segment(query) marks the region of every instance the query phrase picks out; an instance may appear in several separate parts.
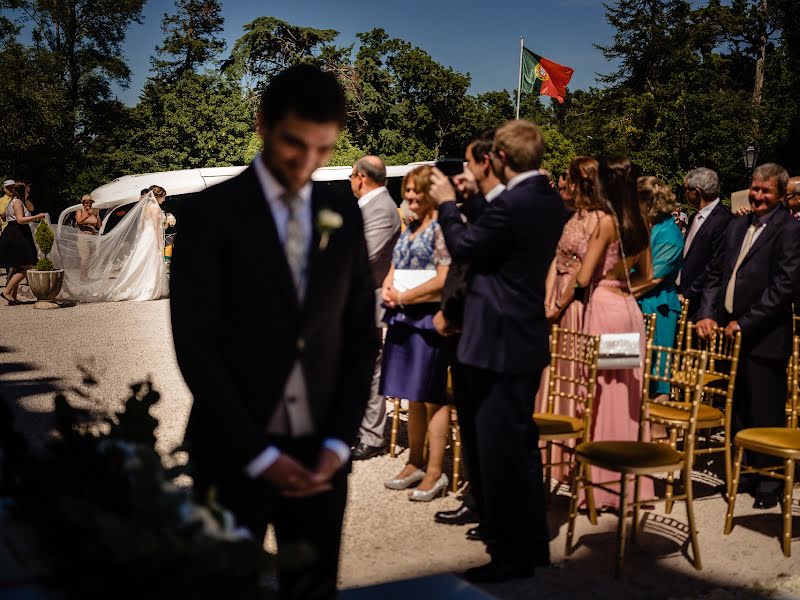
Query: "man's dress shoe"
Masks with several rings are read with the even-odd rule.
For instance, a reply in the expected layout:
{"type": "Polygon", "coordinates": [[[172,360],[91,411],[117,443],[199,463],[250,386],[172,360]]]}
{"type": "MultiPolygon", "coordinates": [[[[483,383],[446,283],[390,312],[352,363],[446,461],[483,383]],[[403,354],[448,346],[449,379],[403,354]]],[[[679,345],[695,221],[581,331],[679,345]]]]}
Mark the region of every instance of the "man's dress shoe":
{"type": "Polygon", "coordinates": [[[437,512],[434,516],[434,520],[439,523],[451,525],[462,525],[474,523],[479,523],[477,512],[463,504],[460,507],[454,510],[437,512]]]}
{"type": "Polygon", "coordinates": [[[387,445],[385,444],[377,446],[370,446],[360,441],[351,453],[352,460],[366,460],[376,456],[385,454],[387,450],[387,445]]]}
{"type": "Polygon", "coordinates": [[[484,541],[483,534],[482,536],[480,525],[476,525],[476,526],[467,530],[466,535],[466,540],[477,541],[484,541]]]}
{"type": "Polygon", "coordinates": [[[757,491],[755,495],[755,500],[753,506],[754,509],[758,509],[765,510],[773,508],[778,505],[781,496],[782,490],[779,489],[774,491],[757,491]]]}
{"type": "Polygon", "coordinates": [[[493,583],[522,578],[529,578],[534,575],[535,567],[532,565],[524,565],[512,563],[501,562],[493,560],[488,564],[468,569],[463,576],[472,583],[493,583]]]}

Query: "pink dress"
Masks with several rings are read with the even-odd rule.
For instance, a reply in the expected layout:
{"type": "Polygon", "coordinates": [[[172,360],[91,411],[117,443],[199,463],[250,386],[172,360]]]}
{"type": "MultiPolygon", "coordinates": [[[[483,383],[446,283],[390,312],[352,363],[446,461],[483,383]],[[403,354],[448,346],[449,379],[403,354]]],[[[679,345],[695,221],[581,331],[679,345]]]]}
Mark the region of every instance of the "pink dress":
{"type": "MultiPolygon", "coordinates": [[[[592,432],[592,441],[637,440],[641,405],[642,379],[642,368],[598,371],[592,432]]],[[[592,334],[639,332],[642,346],[641,356],[644,356],[646,336],[643,316],[636,300],[630,295],[622,295],[612,289],[627,291],[627,282],[602,279],[621,260],[619,241],[608,245],[603,263],[592,277],[592,292],[587,304],[584,319],[584,332],[592,334]]],[[[594,493],[597,506],[619,509],[619,497],[595,487],[594,493]]],[[[591,477],[593,484],[621,479],[619,474],[596,467],[591,467],[591,477]]],[[[654,498],[653,481],[642,477],[640,487],[640,499],[645,500],[654,498]]],[[[633,483],[631,481],[627,496],[633,500],[633,483]]],[[[585,245],[579,254],[582,258],[587,250],[585,245]]]]}
{"type": "MultiPolygon", "coordinates": [[[[556,276],[552,284],[552,289],[547,289],[547,297],[552,297],[556,302],[564,294],[581,265],[581,259],[578,254],[583,247],[583,253],[590,237],[597,227],[602,211],[588,211],[582,210],[576,212],[564,226],[555,254],[556,276]]],[[[558,327],[579,331],[583,330],[584,311],[585,307],[583,302],[575,300],[567,306],[558,323],[558,327]]],[[[549,377],[549,366],[543,372],[535,401],[535,412],[547,412],[549,377]]],[[[557,395],[555,399],[554,412],[558,414],[566,414],[572,416],[576,414],[574,402],[557,395]]],[[[552,467],[552,477],[564,482],[569,481],[569,473],[566,465],[552,467]]],[[[563,364],[559,366],[563,375],[576,376],[575,365],[563,364]]],[[[558,381],[559,391],[566,393],[574,393],[574,385],[563,381],[558,381]]],[[[567,459],[559,448],[552,448],[552,463],[567,459]]],[[[543,460],[547,459],[543,449],[543,460]]]]}

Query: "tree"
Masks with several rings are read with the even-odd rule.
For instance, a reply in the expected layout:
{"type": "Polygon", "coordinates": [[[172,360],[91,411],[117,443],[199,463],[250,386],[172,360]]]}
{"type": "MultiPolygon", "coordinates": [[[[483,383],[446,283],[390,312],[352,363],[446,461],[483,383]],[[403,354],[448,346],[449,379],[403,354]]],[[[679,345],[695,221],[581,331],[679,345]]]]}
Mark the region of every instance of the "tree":
{"type": "Polygon", "coordinates": [[[177,13],[173,15],[164,14],[161,28],[166,36],[164,43],[156,48],[158,54],[165,58],[152,58],[153,69],[159,79],[170,82],[178,81],[185,73],[194,73],[214,59],[225,49],[225,42],[219,36],[223,29],[224,19],[221,14],[221,7],[218,0],[176,0],[177,13]]]}

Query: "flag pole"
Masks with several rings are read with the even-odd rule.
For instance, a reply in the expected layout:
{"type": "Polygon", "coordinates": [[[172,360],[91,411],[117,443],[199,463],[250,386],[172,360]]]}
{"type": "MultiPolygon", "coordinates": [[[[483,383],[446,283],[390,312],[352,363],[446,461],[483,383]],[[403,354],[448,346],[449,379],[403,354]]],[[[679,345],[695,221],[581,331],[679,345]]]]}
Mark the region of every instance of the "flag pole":
{"type": "Polygon", "coordinates": [[[519,119],[520,115],[521,86],[522,80],[522,71],[523,55],[524,39],[521,35],[520,40],[520,56],[519,60],[518,83],[517,90],[516,113],[516,119],[519,119]]]}

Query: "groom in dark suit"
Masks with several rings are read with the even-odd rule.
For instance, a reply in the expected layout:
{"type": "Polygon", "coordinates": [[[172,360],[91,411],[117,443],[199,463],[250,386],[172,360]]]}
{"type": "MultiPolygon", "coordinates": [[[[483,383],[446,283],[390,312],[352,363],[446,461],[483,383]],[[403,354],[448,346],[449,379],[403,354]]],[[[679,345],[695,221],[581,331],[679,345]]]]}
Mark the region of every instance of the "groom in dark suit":
{"type": "Polygon", "coordinates": [[[182,213],[180,236],[175,245],[171,278],[171,309],[174,343],[179,366],[194,398],[186,434],[198,492],[215,487],[220,499],[260,541],[272,522],[280,551],[279,580],[281,598],[330,598],[335,596],[341,528],[346,499],[350,449],[367,401],[378,342],[375,328],[374,293],[359,208],[353,202],[338,197],[332,190],[310,181],[313,171],[327,161],[345,117],[345,96],[334,75],[305,64],[291,68],[273,78],[263,95],[257,121],[264,149],[241,175],[198,194],[182,213]],[[228,222],[232,202],[241,218],[228,222]]]}
{"type": "Polygon", "coordinates": [[[464,365],[466,398],[459,406],[459,420],[467,425],[461,429],[465,446],[477,448],[477,465],[470,465],[471,476],[480,478],[478,505],[482,533],[492,562],[466,571],[466,578],[476,582],[492,582],[533,575],[535,565],[549,565],[548,535],[545,514],[541,458],[538,448],[538,431],[532,419],[534,399],[542,371],[549,361],[548,342],[549,327],[544,310],[545,279],[567,216],[563,203],[549,184],[547,176],[539,171],[544,149],[541,131],[529,121],[509,121],[496,131],[491,156],[493,171],[507,187],[469,227],[464,223],[454,200],[456,194],[445,175],[435,170],[430,195],[439,203],[439,218],[449,250],[455,262],[470,264],[470,281],[465,302],[462,334],[458,345],[457,358],[464,365]]]}

